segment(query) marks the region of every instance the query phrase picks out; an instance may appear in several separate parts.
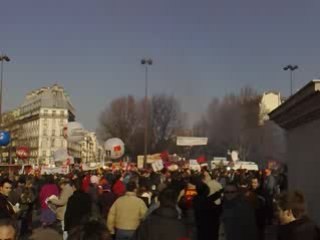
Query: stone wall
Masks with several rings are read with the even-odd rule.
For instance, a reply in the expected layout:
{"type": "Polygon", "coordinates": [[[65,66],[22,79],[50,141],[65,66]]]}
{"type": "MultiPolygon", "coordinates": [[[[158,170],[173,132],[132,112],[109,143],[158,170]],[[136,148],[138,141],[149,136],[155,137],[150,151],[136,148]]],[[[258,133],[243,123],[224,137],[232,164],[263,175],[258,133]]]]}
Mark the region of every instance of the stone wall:
{"type": "Polygon", "coordinates": [[[292,190],[297,189],[303,191],[308,202],[308,208],[310,216],[320,224],[320,119],[301,125],[296,128],[290,130],[287,135],[288,147],[288,158],[289,184],[289,189],[292,190]]]}

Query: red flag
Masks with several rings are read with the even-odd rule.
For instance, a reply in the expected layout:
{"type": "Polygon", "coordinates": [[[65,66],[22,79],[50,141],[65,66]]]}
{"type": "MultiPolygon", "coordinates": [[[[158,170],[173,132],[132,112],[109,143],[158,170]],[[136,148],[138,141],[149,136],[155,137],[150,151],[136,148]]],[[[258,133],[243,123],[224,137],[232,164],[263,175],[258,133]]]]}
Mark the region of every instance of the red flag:
{"type": "Polygon", "coordinates": [[[169,161],[169,154],[167,150],[163,151],[160,155],[161,159],[164,161],[169,161]]]}
{"type": "Polygon", "coordinates": [[[206,157],[203,155],[202,155],[197,158],[197,162],[200,164],[207,162],[206,157]]]}

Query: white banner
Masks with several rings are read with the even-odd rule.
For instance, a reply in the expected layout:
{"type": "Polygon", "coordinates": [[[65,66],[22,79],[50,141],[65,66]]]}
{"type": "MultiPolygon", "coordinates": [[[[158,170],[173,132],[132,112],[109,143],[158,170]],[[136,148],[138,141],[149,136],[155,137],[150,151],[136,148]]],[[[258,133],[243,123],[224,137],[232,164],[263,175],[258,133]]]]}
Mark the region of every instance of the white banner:
{"type": "MultiPolygon", "coordinates": [[[[151,155],[147,155],[147,162],[145,163],[150,164],[151,164],[157,160],[161,159],[161,154],[159,153],[151,155]]],[[[145,160],[144,159],[144,155],[138,155],[137,158],[137,162],[145,160]]]]}
{"type": "Polygon", "coordinates": [[[143,169],[144,167],[144,160],[145,159],[141,158],[138,157],[137,161],[137,165],[138,169],[143,169]]]}
{"type": "Polygon", "coordinates": [[[208,141],[208,138],[202,137],[177,137],[177,145],[180,146],[200,146],[207,145],[208,141]]]}
{"type": "Polygon", "coordinates": [[[69,172],[69,166],[53,167],[44,167],[44,165],[41,169],[41,174],[68,174],[69,172]]]}
{"type": "Polygon", "coordinates": [[[92,165],[88,165],[84,163],[83,165],[82,163],[82,170],[85,171],[91,171],[96,170],[102,167],[102,165],[100,164],[92,165]]]}
{"type": "Polygon", "coordinates": [[[154,171],[155,172],[160,171],[164,168],[163,161],[161,160],[156,160],[156,161],[152,163],[152,167],[154,171]]]}
{"type": "Polygon", "coordinates": [[[201,171],[201,167],[198,162],[197,160],[191,159],[193,160],[189,160],[189,169],[196,171],[201,171]]]}

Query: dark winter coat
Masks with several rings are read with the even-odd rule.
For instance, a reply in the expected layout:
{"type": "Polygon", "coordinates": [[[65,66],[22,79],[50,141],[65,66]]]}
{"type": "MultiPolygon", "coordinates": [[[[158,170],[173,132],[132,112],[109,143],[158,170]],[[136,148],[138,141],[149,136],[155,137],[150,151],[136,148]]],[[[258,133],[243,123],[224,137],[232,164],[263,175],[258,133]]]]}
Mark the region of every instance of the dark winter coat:
{"type": "Polygon", "coordinates": [[[292,222],[288,224],[280,226],[278,230],[278,240],[320,240],[320,230],[318,226],[310,220],[308,218],[304,218],[292,222]]]}
{"type": "Polygon", "coordinates": [[[99,209],[101,213],[101,215],[103,219],[107,219],[108,214],[111,207],[114,202],[115,202],[116,198],[115,194],[110,191],[108,191],[101,193],[98,197],[98,203],[99,209]]]}
{"type": "Polygon", "coordinates": [[[221,219],[223,224],[226,237],[226,240],[256,240],[258,236],[257,227],[255,219],[255,215],[254,210],[249,203],[240,196],[230,201],[225,201],[223,205],[223,211],[221,219]]]}
{"type": "Polygon", "coordinates": [[[0,219],[7,218],[14,218],[15,214],[15,213],[12,206],[9,202],[7,197],[2,194],[0,194],[0,219]]]}
{"type": "Polygon", "coordinates": [[[79,226],[86,217],[90,216],[91,212],[92,203],[90,195],[84,192],[80,191],[75,191],[72,196],[68,199],[68,201],[66,209],[64,221],[65,221],[65,226],[64,231],[69,231],[73,228],[79,226]]]}
{"type": "Polygon", "coordinates": [[[214,201],[220,198],[222,191],[220,191],[215,193],[210,196],[204,196],[198,195],[194,197],[193,202],[197,231],[198,239],[205,240],[217,240],[219,235],[219,224],[222,207],[221,205],[215,205],[214,201]]]}
{"type": "Polygon", "coordinates": [[[154,211],[146,220],[142,222],[138,229],[136,231],[133,240],[188,240],[187,235],[187,230],[183,223],[178,219],[178,211],[174,208],[170,208],[160,207],[154,211]]]}

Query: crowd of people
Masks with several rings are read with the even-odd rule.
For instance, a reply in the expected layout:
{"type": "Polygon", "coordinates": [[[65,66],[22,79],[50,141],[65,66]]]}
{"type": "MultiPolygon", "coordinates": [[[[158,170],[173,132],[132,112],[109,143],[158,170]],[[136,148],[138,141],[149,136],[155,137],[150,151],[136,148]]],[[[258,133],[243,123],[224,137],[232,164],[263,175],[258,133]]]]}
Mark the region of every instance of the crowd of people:
{"type": "Polygon", "coordinates": [[[2,173],[0,184],[0,239],[16,239],[31,236],[37,220],[43,229],[51,228],[59,231],[63,239],[77,240],[81,239],[104,240],[114,239],[121,240],[264,240],[266,227],[270,225],[278,225],[278,240],[293,240],[297,239],[312,240],[320,240],[320,230],[307,216],[304,195],[297,191],[287,192],[287,182],[285,173],[275,174],[269,169],[262,171],[233,170],[219,169],[209,170],[205,167],[199,172],[195,172],[188,169],[179,169],[175,171],[163,170],[156,173],[150,169],[141,170],[133,169],[129,171],[119,170],[102,170],[87,172],[75,171],[67,175],[18,175],[10,179],[2,173]]]}

